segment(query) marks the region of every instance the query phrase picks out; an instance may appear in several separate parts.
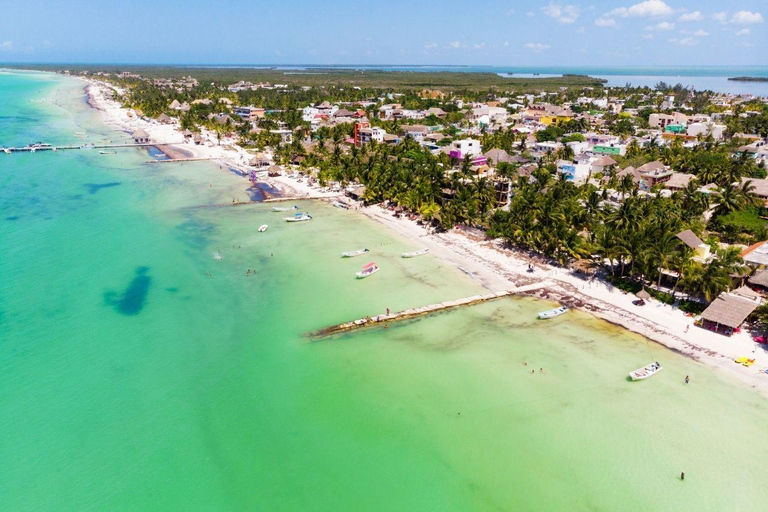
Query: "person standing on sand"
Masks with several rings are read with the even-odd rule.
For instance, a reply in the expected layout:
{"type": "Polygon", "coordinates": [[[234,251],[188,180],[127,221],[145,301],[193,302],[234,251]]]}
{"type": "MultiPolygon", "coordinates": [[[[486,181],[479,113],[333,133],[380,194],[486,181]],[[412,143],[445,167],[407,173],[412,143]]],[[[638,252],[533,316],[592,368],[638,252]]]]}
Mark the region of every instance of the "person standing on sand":
{"type": "Polygon", "coordinates": [[[686,334],[689,330],[690,325],[686,325],[685,332],[686,334]]]}
{"type": "Polygon", "coordinates": [[[685,383],[688,384],[690,379],[689,380],[689,376],[687,374],[685,378],[685,383]]]}

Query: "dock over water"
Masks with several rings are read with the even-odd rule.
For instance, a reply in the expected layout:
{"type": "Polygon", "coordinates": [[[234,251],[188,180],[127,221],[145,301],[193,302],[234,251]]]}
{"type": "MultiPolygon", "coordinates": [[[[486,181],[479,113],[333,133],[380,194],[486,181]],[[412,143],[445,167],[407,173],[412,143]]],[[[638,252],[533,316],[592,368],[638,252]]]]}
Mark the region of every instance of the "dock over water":
{"type": "Polygon", "coordinates": [[[438,303],[417,308],[408,309],[398,312],[393,312],[388,315],[384,314],[373,317],[369,316],[348,322],[331,326],[308,334],[311,339],[317,339],[358,329],[422,316],[455,308],[474,305],[514,295],[525,293],[552,285],[551,281],[542,281],[508,290],[438,303]]]}

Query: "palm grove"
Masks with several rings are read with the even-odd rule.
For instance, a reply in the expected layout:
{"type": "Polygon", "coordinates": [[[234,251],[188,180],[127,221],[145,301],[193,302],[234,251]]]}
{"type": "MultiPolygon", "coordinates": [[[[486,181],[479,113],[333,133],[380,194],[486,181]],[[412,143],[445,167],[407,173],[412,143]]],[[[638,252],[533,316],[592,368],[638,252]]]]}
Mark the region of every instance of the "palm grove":
{"type": "MultiPolygon", "coordinates": [[[[615,170],[592,178],[586,186],[577,186],[556,170],[555,161],[574,157],[568,145],[538,161],[534,170],[522,173],[519,166],[500,162],[493,179],[476,173],[468,160],[453,162],[445,153],[434,154],[407,137],[397,146],[372,143],[359,148],[342,145],[354,128],[350,123],[310,131],[297,113],[300,106],[323,100],[354,101],[381,95],[382,91],[330,88],[288,91],[266,91],[239,93],[235,100],[242,104],[260,104],[280,111],[259,124],[268,129],[280,121],[297,130],[297,137],[288,145],[271,138],[267,129],[255,134],[248,125],[218,127],[207,115],[223,106],[198,106],[182,116],[183,127],[195,129],[200,123],[213,130],[238,132],[242,144],[253,147],[272,146],[277,162],[288,163],[301,156],[301,167],[323,183],[333,181],[366,185],[365,200],[370,203],[390,202],[420,215],[427,222],[445,230],[460,223],[485,229],[490,237],[504,239],[510,246],[540,254],[565,265],[584,258],[607,265],[614,282],[630,289],[664,280],[672,293],[656,295],[671,302],[680,293],[709,301],[731,286],[734,278],[745,273],[738,248],[721,248],[721,243],[749,243],[768,238],[763,208],[747,178],[764,178],[765,170],[737,149],[742,141],[730,137],[739,130],[768,134],[768,110],[762,106],[759,116],[739,117],[741,106],[727,119],[729,136],[725,144],[705,139],[693,147],[685,147],[678,141],[663,146],[654,139],[642,147],[634,139],[628,144],[626,157],[617,157],[619,168],[659,160],[676,171],[696,176],[684,190],[668,195],[641,192],[631,175],[619,176],[615,170]],[[711,245],[714,257],[708,264],[693,259],[692,251],[674,235],[689,228],[711,245]],[[302,143],[302,137],[312,137],[313,145],[302,143]],[[707,193],[700,187],[712,184],[707,193]]],[[[647,127],[648,114],[656,108],[638,103],[650,90],[629,88],[615,92],[641,111],[635,118],[606,113],[604,130],[626,138],[647,127]]],[[[439,106],[450,114],[440,130],[450,138],[463,123],[462,115],[450,101],[423,100],[415,91],[404,91],[399,101],[420,107],[439,106]]],[[[497,148],[527,157],[526,136],[503,129],[481,136],[484,151],[497,148]]],[[[547,128],[537,133],[537,140],[581,141],[590,124],[581,119],[547,128]]],[[[126,101],[158,112],[171,98],[145,85],[138,85],[126,101]]],[[[220,94],[216,88],[204,86],[175,98],[184,100],[220,94]]],[[[399,125],[374,119],[373,106],[367,107],[372,123],[397,133],[399,125]]],[[[700,109],[711,109],[706,92],[688,99],[700,109]]],[[[601,95],[602,92],[564,91],[554,102],[566,101],[579,94],[601,95]]],[[[462,91],[467,100],[489,98],[495,92],[462,91]]],[[[671,88],[669,92],[688,94],[671,88]]]]}

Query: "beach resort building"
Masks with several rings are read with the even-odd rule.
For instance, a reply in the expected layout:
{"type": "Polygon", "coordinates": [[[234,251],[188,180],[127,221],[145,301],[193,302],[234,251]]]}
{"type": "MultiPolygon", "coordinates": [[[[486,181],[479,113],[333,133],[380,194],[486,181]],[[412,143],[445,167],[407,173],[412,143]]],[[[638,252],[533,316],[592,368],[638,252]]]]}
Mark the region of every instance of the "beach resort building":
{"type": "Polygon", "coordinates": [[[701,327],[719,333],[729,336],[738,330],[749,315],[753,313],[761,303],[761,296],[748,287],[744,286],[730,292],[721,293],[701,314],[701,327]]]}

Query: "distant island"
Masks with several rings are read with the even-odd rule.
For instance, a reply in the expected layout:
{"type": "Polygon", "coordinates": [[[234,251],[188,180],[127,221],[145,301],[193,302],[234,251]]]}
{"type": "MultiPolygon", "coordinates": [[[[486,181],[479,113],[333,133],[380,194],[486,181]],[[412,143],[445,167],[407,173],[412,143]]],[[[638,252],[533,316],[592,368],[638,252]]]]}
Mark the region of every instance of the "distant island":
{"type": "Polygon", "coordinates": [[[750,82],[768,82],[768,77],[755,77],[744,76],[740,77],[732,77],[728,78],[729,81],[750,82]]]}

